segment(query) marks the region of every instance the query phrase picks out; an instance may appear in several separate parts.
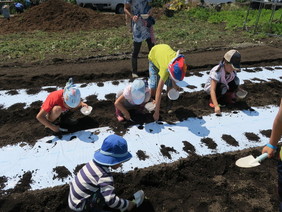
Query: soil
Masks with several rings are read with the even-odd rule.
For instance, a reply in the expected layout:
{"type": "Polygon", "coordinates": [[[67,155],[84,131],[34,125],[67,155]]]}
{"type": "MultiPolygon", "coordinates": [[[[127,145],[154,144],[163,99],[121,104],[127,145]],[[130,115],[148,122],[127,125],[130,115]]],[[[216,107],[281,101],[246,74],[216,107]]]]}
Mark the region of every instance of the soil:
{"type": "MultiPolygon", "coordinates": [[[[202,156],[196,155],[194,146],[187,141],[183,141],[183,150],[190,154],[189,157],[170,164],[163,164],[142,169],[137,168],[125,174],[119,173],[114,173],[116,191],[119,196],[131,199],[133,192],[143,188],[147,197],[141,207],[133,211],[152,212],[169,211],[210,212],[226,211],[253,211],[270,212],[277,211],[279,200],[277,193],[277,177],[276,168],[277,158],[265,160],[263,165],[250,169],[241,169],[235,166],[234,161],[243,156],[250,154],[259,155],[261,148],[253,148],[235,152],[202,156]]],[[[121,60],[109,55],[105,60],[95,58],[68,62],[63,60],[55,61],[43,65],[21,64],[13,65],[1,64],[0,75],[0,90],[6,90],[11,95],[17,94],[17,89],[26,88],[30,94],[36,94],[44,86],[56,83],[59,86],[63,86],[70,76],[77,83],[99,82],[102,87],[105,80],[114,80],[113,83],[119,83],[115,80],[130,78],[130,60],[126,59],[121,60]]],[[[29,189],[32,182],[32,172],[26,172],[15,188],[7,191],[5,189],[6,176],[0,176],[0,211],[69,211],[67,200],[69,186],[65,185],[33,191],[29,189]]],[[[32,145],[39,139],[50,134],[35,118],[42,103],[38,101],[25,109],[23,103],[13,105],[7,109],[0,105],[0,143],[1,147],[24,141],[32,145]]],[[[49,11],[43,8],[53,4],[55,0],[51,0],[32,8],[17,19],[11,20],[9,30],[14,31],[12,26],[22,25],[21,30],[26,31],[37,29],[42,30],[84,30],[97,26],[92,21],[91,16],[95,17],[96,11],[83,10],[87,15],[77,19],[90,20],[85,26],[78,24],[72,25],[66,21],[73,16],[67,14],[72,10],[78,16],[82,14],[79,7],[57,1],[63,7],[70,8],[56,12],[56,7],[49,11]],[[56,18],[63,21],[54,21],[55,25],[48,26],[48,16],[52,21],[54,14],[59,14],[56,18]],[[37,17],[41,20],[40,24],[30,17],[37,17]],[[22,19],[28,20],[29,25],[23,25],[22,19]]],[[[134,124],[125,122],[118,123],[114,115],[114,94],[109,94],[106,101],[98,101],[95,95],[89,96],[86,102],[96,110],[91,115],[83,118],[77,113],[70,112],[66,116],[78,119],[78,123],[68,127],[72,131],[108,126],[121,135],[126,133],[128,126],[134,124]]],[[[213,113],[213,109],[208,106],[209,99],[203,91],[182,94],[179,100],[171,103],[173,113],[167,113],[168,100],[164,97],[162,101],[160,124],[163,120],[171,124],[192,117],[200,117],[213,113]]],[[[279,105],[281,97],[282,82],[275,80],[269,82],[261,81],[255,84],[246,80],[242,88],[247,90],[250,95],[245,99],[223,109],[223,112],[235,112],[239,110],[252,110],[252,107],[265,106],[272,104],[279,105]]],[[[261,68],[251,68],[262,66],[280,66],[274,71],[282,71],[282,52],[281,43],[274,45],[266,44],[237,47],[242,56],[242,71],[259,72],[261,68]]],[[[208,48],[204,51],[186,52],[189,58],[189,75],[200,75],[200,71],[208,70],[218,63],[226,51],[224,41],[221,48],[217,49],[208,48]]],[[[55,167],[53,171],[53,178],[64,179],[74,175],[84,164],[79,164],[72,173],[63,166],[55,167]]],[[[260,136],[246,131],[245,135],[251,142],[257,142],[261,136],[270,137],[272,125],[267,129],[263,129],[260,136]]],[[[139,73],[143,78],[148,77],[147,57],[140,57],[138,67],[139,73]]],[[[144,123],[153,121],[151,115],[142,116],[134,114],[136,124],[142,129],[144,123]]],[[[231,146],[238,146],[238,142],[230,135],[223,134],[222,139],[231,146]]],[[[171,158],[170,153],[175,152],[175,148],[162,145],[161,150],[164,157],[171,158]]],[[[212,138],[204,138],[201,142],[209,148],[214,149],[217,145],[212,138]]],[[[147,154],[141,150],[136,153],[140,160],[146,160],[147,154]]],[[[8,30],[2,22],[0,30],[8,30]]],[[[107,19],[108,14],[98,16],[107,19]]],[[[121,15],[113,15],[122,19],[121,15]]],[[[111,26],[111,22],[106,26],[111,26]]]]}

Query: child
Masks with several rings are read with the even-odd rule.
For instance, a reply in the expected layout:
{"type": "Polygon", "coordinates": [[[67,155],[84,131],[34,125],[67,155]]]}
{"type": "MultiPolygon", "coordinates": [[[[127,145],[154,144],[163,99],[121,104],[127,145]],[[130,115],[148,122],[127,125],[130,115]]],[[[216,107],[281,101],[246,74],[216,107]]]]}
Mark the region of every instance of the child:
{"type": "MultiPolygon", "coordinates": [[[[274,153],[277,148],[277,145],[281,138],[282,132],[282,98],[280,102],[280,107],[278,112],[274,120],[272,128],[271,136],[268,144],[262,149],[262,153],[268,153],[268,157],[270,158],[274,156],[274,153]]],[[[282,212],[282,149],[280,149],[278,164],[277,170],[278,172],[278,192],[280,201],[279,212],[282,212]]]]}
{"type": "Polygon", "coordinates": [[[133,50],[131,59],[132,65],[132,75],[133,79],[138,77],[137,70],[138,66],[137,62],[138,56],[139,53],[141,48],[142,42],[146,40],[149,51],[150,51],[152,47],[153,47],[155,42],[154,38],[153,25],[152,27],[153,23],[152,21],[149,26],[148,20],[147,20],[143,19],[140,15],[143,14],[147,14],[151,17],[149,20],[153,19],[152,18],[151,15],[152,15],[151,6],[152,0],[125,0],[124,9],[125,14],[131,19],[132,26],[133,40],[133,50]]]}
{"type": "Polygon", "coordinates": [[[40,123],[42,123],[45,127],[50,128],[53,132],[57,132],[65,130],[56,125],[52,124],[62,113],[70,109],[76,108],[80,106],[81,107],[88,107],[88,105],[87,104],[82,102],[81,99],[81,95],[79,90],[73,83],[72,78],[70,78],[66,85],[64,89],[58,90],[51,93],[48,96],[42,105],[40,110],[36,117],[40,123]]]}
{"type": "Polygon", "coordinates": [[[235,92],[238,90],[239,84],[239,79],[237,76],[236,70],[240,70],[240,65],[241,57],[240,53],[236,50],[229,50],[224,56],[221,62],[210,71],[209,77],[205,85],[204,90],[209,94],[211,98],[210,102],[210,106],[214,108],[214,112],[217,114],[221,114],[219,101],[223,104],[232,104],[236,101],[236,96],[235,92]]]}
{"type": "MultiPolygon", "coordinates": [[[[128,152],[127,141],[120,136],[116,135],[109,135],[103,142],[101,149],[95,152],[92,160],[81,168],[77,175],[70,184],[70,190],[68,199],[68,203],[70,208],[75,211],[81,211],[88,207],[92,207],[95,211],[103,208],[104,203],[111,208],[118,209],[122,211],[130,211],[136,206],[135,202],[120,198],[116,195],[115,190],[113,183],[113,177],[109,169],[109,168],[116,169],[122,166],[122,162],[123,163],[131,159],[132,155],[128,152]]],[[[142,196],[142,202],[144,198],[144,192],[142,196]]]]}
{"type": "Polygon", "coordinates": [[[153,115],[155,122],[159,119],[161,96],[164,84],[166,84],[168,92],[172,87],[179,91],[179,87],[175,83],[183,80],[187,70],[187,67],[185,61],[184,55],[180,54],[172,49],[169,45],[165,44],[159,44],[154,46],[149,53],[148,57],[149,61],[149,88],[150,86],[152,96],[155,98],[155,111],[153,115]]]}
{"type": "Polygon", "coordinates": [[[130,120],[131,118],[130,114],[128,110],[130,109],[143,108],[145,103],[149,101],[151,96],[151,94],[150,89],[146,86],[144,81],[140,79],[135,79],[132,84],[127,86],[123,91],[121,91],[117,94],[117,98],[115,102],[116,116],[118,120],[119,121],[130,120]]]}

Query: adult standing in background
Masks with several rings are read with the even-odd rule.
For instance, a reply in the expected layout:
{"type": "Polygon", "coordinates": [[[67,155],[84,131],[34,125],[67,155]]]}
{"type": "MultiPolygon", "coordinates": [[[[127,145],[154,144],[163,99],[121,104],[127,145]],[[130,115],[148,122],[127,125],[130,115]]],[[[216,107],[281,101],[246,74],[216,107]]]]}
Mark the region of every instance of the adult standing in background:
{"type": "Polygon", "coordinates": [[[131,61],[132,61],[132,77],[134,78],[138,77],[137,72],[137,66],[138,68],[137,61],[138,55],[140,51],[141,47],[143,41],[146,40],[148,46],[149,52],[154,45],[155,41],[154,42],[153,28],[154,20],[151,13],[151,8],[150,4],[153,0],[125,0],[125,2],[124,11],[127,16],[130,17],[132,25],[133,41],[133,49],[131,61]],[[143,15],[147,15],[149,17],[147,17],[143,15]]]}

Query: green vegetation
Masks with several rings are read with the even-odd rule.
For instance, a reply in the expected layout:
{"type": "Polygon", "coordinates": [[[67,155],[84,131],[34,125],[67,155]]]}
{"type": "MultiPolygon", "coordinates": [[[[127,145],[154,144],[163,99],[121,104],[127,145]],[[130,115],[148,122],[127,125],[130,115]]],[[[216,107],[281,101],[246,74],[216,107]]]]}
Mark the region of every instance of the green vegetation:
{"type": "MultiPolygon", "coordinates": [[[[243,27],[245,22],[246,21],[246,26],[251,28],[255,26],[258,16],[259,11],[251,9],[249,13],[247,21],[246,20],[247,11],[246,7],[242,8],[238,7],[230,6],[224,9],[219,12],[213,9],[199,8],[195,8],[191,9],[188,13],[191,18],[199,19],[203,21],[206,21],[213,24],[225,24],[225,29],[233,30],[239,29],[243,27]]],[[[258,24],[261,32],[267,33],[271,33],[275,34],[280,35],[282,34],[282,23],[281,21],[282,11],[281,9],[274,12],[273,18],[270,24],[270,18],[272,14],[272,10],[268,9],[262,9],[258,24]]]]}
{"type": "MultiPolygon", "coordinates": [[[[184,51],[189,51],[197,49],[204,49],[222,47],[234,47],[241,43],[256,43],[268,38],[267,32],[282,35],[282,26],[280,18],[282,13],[281,9],[275,12],[272,24],[269,24],[271,10],[263,10],[259,22],[260,34],[253,34],[253,27],[257,18],[258,10],[251,10],[246,25],[249,30],[243,30],[245,20],[247,12],[247,8],[231,5],[224,8],[219,12],[211,8],[194,8],[185,10],[175,13],[173,17],[169,17],[163,16],[157,20],[154,30],[156,34],[157,43],[166,43],[177,49],[184,51]]],[[[132,40],[128,29],[125,25],[118,28],[114,28],[103,30],[94,30],[69,33],[63,32],[44,32],[38,31],[34,32],[0,35],[0,63],[7,62],[39,62],[56,58],[74,59],[113,54],[122,54],[131,52],[132,40]]],[[[142,46],[144,51],[148,51],[145,42],[142,46]]]]}

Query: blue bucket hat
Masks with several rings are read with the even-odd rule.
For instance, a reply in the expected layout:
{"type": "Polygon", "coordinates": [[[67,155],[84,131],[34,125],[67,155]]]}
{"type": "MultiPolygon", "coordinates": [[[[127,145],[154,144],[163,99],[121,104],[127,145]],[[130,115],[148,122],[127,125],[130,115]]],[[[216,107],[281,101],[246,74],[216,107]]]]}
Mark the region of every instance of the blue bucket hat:
{"type": "Polygon", "coordinates": [[[67,82],[63,92],[64,102],[71,108],[76,108],[79,104],[81,101],[81,95],[80,91],[73,83],[73,81],[71,77],[68,82],[67,82]]]}
{"type": "Polygon", "coordinates": [[[120,136],[113,134],[115,135],[110,135],[104,139],[101,149],[97,150],[94,154],[94,158],[93,156],[94,161],[102,165],[108,166],[112,166],[126,161],[132,158],[132,155],[128,151],[127,143],[125,139],[120,136]]]}

